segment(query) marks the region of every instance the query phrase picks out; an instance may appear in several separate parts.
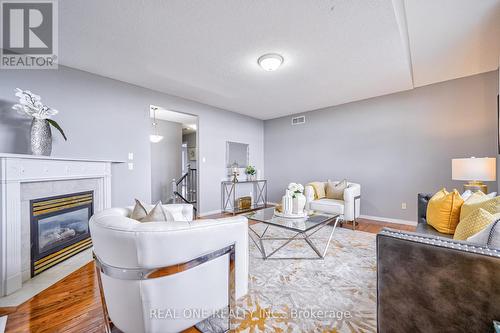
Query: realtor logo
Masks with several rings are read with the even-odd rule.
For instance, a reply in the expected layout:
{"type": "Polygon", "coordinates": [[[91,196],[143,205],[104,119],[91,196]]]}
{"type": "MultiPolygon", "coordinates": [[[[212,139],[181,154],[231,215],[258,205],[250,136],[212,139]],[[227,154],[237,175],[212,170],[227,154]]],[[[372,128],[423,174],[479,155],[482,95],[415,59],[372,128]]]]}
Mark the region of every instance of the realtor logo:
{"type": "Polygon", "coordinates": [[[2,0],[0,3],[1,31],[0,35],[1,39],[1,57],[0,68],[5,69],[57,69],[57,0],[34,0],[30,1],[10,0],[2,0]]]}

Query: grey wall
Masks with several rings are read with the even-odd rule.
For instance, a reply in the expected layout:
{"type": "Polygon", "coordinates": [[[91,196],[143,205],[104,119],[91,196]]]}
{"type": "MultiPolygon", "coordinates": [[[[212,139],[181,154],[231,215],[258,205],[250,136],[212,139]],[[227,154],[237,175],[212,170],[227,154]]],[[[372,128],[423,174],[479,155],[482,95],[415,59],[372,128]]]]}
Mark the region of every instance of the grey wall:
{"type": "Polygon", "coordinates": [[[196,132],[191,132],[193,133],[185,134],[182,136],[182,140],[184,144],[185,142],[187,146],[189,148],[196,148],[196,132]]]}
{"type": "MultiPolygon", "coordinates": [[[[291,126],[291,116],[265,121],[265,162],[271,200],[277,201],[289,181],[305,183],[316,180],[343,179],[360,183],[362,187],[362,214],[367,215],[416,221],[416,197],[418,192],[433,192],[442,187],[462,189],[462,182],[451,181],[451,159],[457,157],[492,157],[497,156],[497,123],[496,96],[498,92],[498,71],[428,86],[409,91],[306,113],[306,125],[291,126]],[[402,201],[407,203],[407,210],[401,210],[402,201]]],[[[491,190],[496,190],[497,182],[489,184],[491,190]]]]}
{"type": "MultiPolygon", "coordinates": [[[[186,144],[187,147],[182,149],[186,149],[186,154],[188,154],[189,149],[192,149],[197,147],[197,133],[195,132],[191,132],[193,133],[183,134],[182,138],[182,142],[186,144]]],[[[187,155],[187,163],[189,163],[190,168],[193,169],[197,169],[198,161],[196,160],[191,160],[189,159],[189,155],[187,155]]]]}
{"type": "Polygon", "coordinates": [[[151,201],[151,160],[149,136],[150,127],[149,108],[151,104],[199,116],[199,157],[205,157],[206,162],[199,165],[200,196],[200,212],[206,212],[220,209],[220,180],[226,176],[225,161],[225,144],[226,140],[250,143],[251,147],[251,160],[260,168],[264,168],[263,145],[263,122],[255,119],[206,105],[81,71],[60,66],[58,70],[0,70],[0,152],[24,153],[28,152],[29,120],[15,114],[11,107],[17,100],[13,90],[17,87],[30,90],[42,96],[42,101],[61,112],[55,117],[67,133],[69,140],[65,142],[55,133],[53,156],[127,160],[128,151],[134,153],[134,170],[128,170],[126,164],[115,165],[113,169],[113,178],[112,201],[115,206],[131,205],[135,197],[148,201],[151,201]]]}
{"type": "Polygon", "coordinates": [[[157,126],[157,133],[165,138],[157,143],[151,143],[151,199],[153,203],[160,201],[166,203],[170,199],[172,190],[172,179],[177,179],[181,177],[182,173],[181,167],[182,161],[181,157],[182,133],[182,125],[178,123],[161,120],[156,120],[157,126]]]}

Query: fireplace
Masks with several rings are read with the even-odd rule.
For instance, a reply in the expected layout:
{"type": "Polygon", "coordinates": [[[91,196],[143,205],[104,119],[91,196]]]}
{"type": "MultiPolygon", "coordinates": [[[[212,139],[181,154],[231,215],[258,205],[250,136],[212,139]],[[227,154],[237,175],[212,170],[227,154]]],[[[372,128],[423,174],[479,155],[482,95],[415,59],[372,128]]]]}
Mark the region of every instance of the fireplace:
{"type": "Polygon", "coordinates": [[[89,220],[93,213],[93,208],[94,194],[92,190],[87,192],[83,192],[45,198],[30,200],[31,226],[31,277],[35,276],[49,268],[91,247],[92,243],[90,238],[89,227],[89,220]]]}

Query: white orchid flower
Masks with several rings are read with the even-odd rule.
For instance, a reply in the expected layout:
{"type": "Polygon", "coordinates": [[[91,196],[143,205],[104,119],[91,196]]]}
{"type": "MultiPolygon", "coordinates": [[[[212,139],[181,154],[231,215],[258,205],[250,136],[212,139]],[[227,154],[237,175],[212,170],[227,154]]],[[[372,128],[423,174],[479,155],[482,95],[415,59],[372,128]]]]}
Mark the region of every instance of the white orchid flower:
{"type": "Polygon", "coordinates": [[[31,117],[38,119],[46,119],[50,118],[58,113],[58,111],[49,107],[45,105],[41,102],[41,97],[35,94],[28,90],[24,91],[16,87],[16,95],[19,99],[19,104],[15,104],[12,108],[22,114],[25,114],[31,117]]]}

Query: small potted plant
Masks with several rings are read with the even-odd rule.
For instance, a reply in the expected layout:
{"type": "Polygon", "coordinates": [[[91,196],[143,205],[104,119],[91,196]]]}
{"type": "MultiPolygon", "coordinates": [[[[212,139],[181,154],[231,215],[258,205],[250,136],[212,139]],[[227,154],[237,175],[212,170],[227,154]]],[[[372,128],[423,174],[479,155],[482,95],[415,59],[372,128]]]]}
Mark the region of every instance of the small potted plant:
{"type": "Polygon", "coordinates": [[[20,113],[28,116],[32,118],[31,129],[31,150],[34,155],[44,155],[48,156],[51,154],[52,146],[52,139],[51,126],[52,126],[59,131],[65,140],[67,139],[62,129],[56,121],[50,118],[58,113],[58,111],[47,106],[41,102],[41,97],[29,91],[16,88],[16,95],[19,99],[19,104],[15,104],[12,108],[20,113]]]}
{"type": "Polygon", "coordinates": [[[254,166],[248,165],[245,170],[245,174],[247,175],[247,179],[248,181],[252,181],[256,180],[256,170],[254,166]]]}

